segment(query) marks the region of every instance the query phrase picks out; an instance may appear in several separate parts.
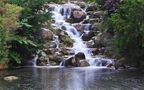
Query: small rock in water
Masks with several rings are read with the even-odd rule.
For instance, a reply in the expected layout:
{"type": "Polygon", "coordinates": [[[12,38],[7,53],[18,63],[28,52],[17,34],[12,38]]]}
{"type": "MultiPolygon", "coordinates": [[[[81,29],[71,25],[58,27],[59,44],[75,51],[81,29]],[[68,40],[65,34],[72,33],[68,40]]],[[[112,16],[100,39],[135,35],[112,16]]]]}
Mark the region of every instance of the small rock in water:
{"type": "Polygon", "coordinates": [[[13,81],[19,79],[17,76],[7,76],[3,78],[5,79],[3,80],[8,81],[13,81]]]}
{"type": "Polygon", "coordinates": [[[79,67],[86,67],[91,65],[86,61],[88,60],[80,60],[79,63],[80,63],[79,67]]]}

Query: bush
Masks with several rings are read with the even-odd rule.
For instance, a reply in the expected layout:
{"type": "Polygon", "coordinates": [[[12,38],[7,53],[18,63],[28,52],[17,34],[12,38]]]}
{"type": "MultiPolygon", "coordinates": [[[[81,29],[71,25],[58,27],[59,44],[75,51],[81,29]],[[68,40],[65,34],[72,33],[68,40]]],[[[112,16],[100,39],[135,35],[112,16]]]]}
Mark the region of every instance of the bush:
{"type": "MultiPolygon", "coordinates": [[[[15,5],[6,3],[5,0],[1,0],[0,3],[0,63],[8,63],[10,59],[10,56],[11,54],[9,50],[11,46],[12,45],[8,45],[8,42],[12,40],[11,39],[15,37],[14,35],[14,31],[20,26],[17,22],[18,20],[18,18],[22,9],[22,8],[15,5]]],[[[18,59],[17,60],[18,62],[18,59]]]]}
{"type": "Polygon", "coordinates": [[[116,48],[116,52],[120,53],[118,54],[125,58],[126,62],[134,64],[136,64],[136,63],[140,65],[140,64],[144,63],[144,0],[123,0],[120,5],[117,11],[113,14],[112,15],[109,19],[109,25],[110,23],[112,27],[113,25],[113,29],[115,33],[115,38],[114,43],[116,48]]]}

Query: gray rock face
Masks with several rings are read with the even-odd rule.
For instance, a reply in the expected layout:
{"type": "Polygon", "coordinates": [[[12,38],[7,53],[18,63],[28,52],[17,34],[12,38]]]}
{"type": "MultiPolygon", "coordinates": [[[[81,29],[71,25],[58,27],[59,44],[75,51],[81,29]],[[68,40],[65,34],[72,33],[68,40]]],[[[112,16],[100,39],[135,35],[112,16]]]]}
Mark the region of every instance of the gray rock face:
{"type": "Polygon", "coordinates": [[[88,60],[80,60],[79,63],[79,67],[86,67],[91,65],[86,61],[88,60]]]}
{"type": "Polygon", "coordinates": [[[73,21],[73,23],[77,23],[81,22],[85,17],[86,19],[86,14],[80,9],[73,9],[72,12],[71,17],[73,21]]]}
{"type": "Polygon", "coordinates": [[[91,3],[93,4],[89,4],[86,10],[87,11],[96,11],[97,9],[97,7],[95,3],[91,3]]]}
{"type": "Polygon", "coordinates": [[[86,59],[85,56],[86,55],[82,52],[80,52],[76,54],[75,57],[76,62],[78,62],[80,60],[86,59]]]}
{"type": "Polygon", "coordinates": [[[91,39],[94,35],[94,33],[92,32],[87,32],[89,33],[84,33],[82,36],[83,41],[87,41],[91,40],[91,39]]]}
{"type": "Polygon", "coordinates": [[[38,66],[47,66],[48,63],[49,65],[49,59],[46,53],[44,52],[40,52],[38,56],[37,62],[36,62],[38,66]]]}
{"type": "Polygon", "coordinates": [[[62,66],[69,67],[78,67],[78,63],[76,62],[74,57],[72,57],[68,58],[68,59],[63,61],[62,64],[62,66]]]}
{"type": "Polygon", "coordinates": [[[43,29],[41,32],[41,34],[42,38],[50,40],[54,39],[53,38],[53,32],[47,29],[43,29]]]}

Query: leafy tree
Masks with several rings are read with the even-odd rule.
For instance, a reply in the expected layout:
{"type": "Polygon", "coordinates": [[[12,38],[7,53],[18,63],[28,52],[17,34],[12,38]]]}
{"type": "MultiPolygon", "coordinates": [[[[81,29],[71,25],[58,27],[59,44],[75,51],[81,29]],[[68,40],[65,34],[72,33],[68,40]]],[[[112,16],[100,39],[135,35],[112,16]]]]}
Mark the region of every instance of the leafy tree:
{"type": "Polygon", "coordinates": [[[126,62],[133,64],[142,65],[144,65],[144,0],[123,0],[115,14],[114,12],[111,17],[109,19],[109,24],[112,26],[115,33],[115,42],[116,50],[119,54],[120,55],[125,58],[126,62]]]}
{"type": "MultiPolygon", "coordinates": [[[[57,0],[8,0],[9,3],[17,5],[23,8],[21,15],[18,21],[21,26],[21,27],[17,29],[15,33],[16,37],[8,43],[11,45],[10,51],[19,54],[22,59],[27,59],[31,58],[31,57],[38,49],[42,48],[43,44],[45,43],[45,39],[44,39],[40,36],[41,30],[43,26],[44,23],[49,23],[51,18],[51,13],[44,8],[45,5],[51,2],[58,2],[61,0],[55,1],[57,0]]],[[[22,64],[23,62],[25,60],[22,60],[22,64]]]]}
{"type": "Polygon", "coordinates": [[[22,9],[22,8],[15,5],[6,3],[6,1],[5,0],[1,0],[0,3],[0,63],[8,63],[10,59],[10,55],[13,55],[9,52],[9,48],[12,46],[7,44],[9,43],[7,42],[12,41],[10,40],[16,36],[14,36],[14,32],[20,25],[17,23],[18,19],[18,18],[22,9]]]}

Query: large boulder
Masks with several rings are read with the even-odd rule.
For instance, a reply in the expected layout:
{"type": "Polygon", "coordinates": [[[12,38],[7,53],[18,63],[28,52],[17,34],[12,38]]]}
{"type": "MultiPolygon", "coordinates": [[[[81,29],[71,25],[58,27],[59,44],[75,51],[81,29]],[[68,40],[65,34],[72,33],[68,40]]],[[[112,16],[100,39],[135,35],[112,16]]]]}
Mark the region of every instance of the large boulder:
{"type": "Polygon", "coordinates": [[[62,66],[71,67],[78,67],[78,63],[76,62],[74,57],[72,57],[68,58],[68,59],[63,61],[62,64],[62,66]]]}
{"type": "Polygon", "coordinates": [[[47,55],[51,55],[55,54],[55,52],[61,51],[59,49],[55,48],[46,48],[43,50],[47,55]]]}
{"type": "Polygon", "coordinates": [[[90,64],[85,60],[80,60],[79,63],[79,67],[83,67],[90,66],[90,64]]]}
{"type": "Polygon", "coordinates": [[[86,3],[82,1],[83,2],[78,2],[77,4],[83,9],[85,9],[87,5],[86,3]]]}
{"type": "Polygon", "coordinates": [[[49,59],[49,61],[52,61],[57,63],[58,66],[61,62],[62,61],[64,60],[63,56],[58,52],[56,52],[56,53],[52,55],[48,55],[49,59]]]}
{"type": "Polygon", "coordinates": [[[113,38],[113,35],[111,33],[107,32],[102,32],[104,33],[100,33],[95,37],[93,39],[97,47],[98,46],[103,47],[103,46],[107,46],[112,38],[113,38]]]}
{"type": "Polygon", "coordinates": [[[95,60],[96,64],[96,66],[107,66],[114,63],[113,62],[111,59],[101,58],[100,58],[95,60]]]}
{"type": "Polygon", "coordinates": [[[78,31],[82,33],[84,31],[83,28],[82,24],[78,23],[74,24],[73,25],[78,31]]]}
{"type": "Polygon", "coordinates": [[[94,33],[92,32],[87,32],[89,33],[84,33],[82,36],[83,41],[89,41],[94,35],[94,33]]]}
{"type": "Polygon", "coordinates": [[[91,49],[93,55],[98,55],[99,53],[99,48],[95,48],[91,49]]]}
{"type": "Polygon", "coordinates": [[[79,60],[83,60],[86,59],[85,54],[82,52],[80,52],[76,54],[75,57],[76,62],[79,62],[79,60]]]}
{"type": "Polygon", "coordinates": [[[54,39],[53,38],[53,32],[47,29],[42,29],[41,34],[42,38],[50,40],[54,39]]]}
{"type": "Polygon", "coordinates": [[[85,42],[88,48],[95,48],[95,44],[94,40],[90,40],[86,42],[85,42]]]}
{"type": "Polygon", "coordinates": [[[73,21],[73,23],[77,23],[81,22],[85,17],[86,19],[86,14],[80,9],[73,9],[71,15],[70,19],[71,17],[73,21]]]}
{"type": "Polygon", "coordinates": [[[74,55],[75,53],[75,51],[73,49],[61,48],[61,51],[60,52],[64,55],[74,55]]]}
{"type": "Polygon", "coordinates": [[[62,66],[71,67],[83,67],[90,66],[90,64],[84,59],[80,59],[82,60],[76,61],[77,60],[73,57],[72,57],[68,58],[68,59],[63,61],[62,64],[62,66]]]}
{"type": "Polygon", "coordinates": [[[97,9],[97,7],[95,3],[91,3],[93,4],[89,4],[86,10],[87,11],[96,11],[97,9]]]}
{"type": "Polygon", "coordinates": [[[46,53],[42,51],[42,53],[41,51],[38,55],[38,58],[36,64],[39,66],[47,66],[48,63],[49,65],[49,59],[46,53]]]}
{"type": "Polygon", "coordinates": [[[45,45],[44,43],[44,48],[48,49],[51,48],[56,48],[57,47],[57,43],[53,41],[49,42],[48,41],[45,45]]]}

